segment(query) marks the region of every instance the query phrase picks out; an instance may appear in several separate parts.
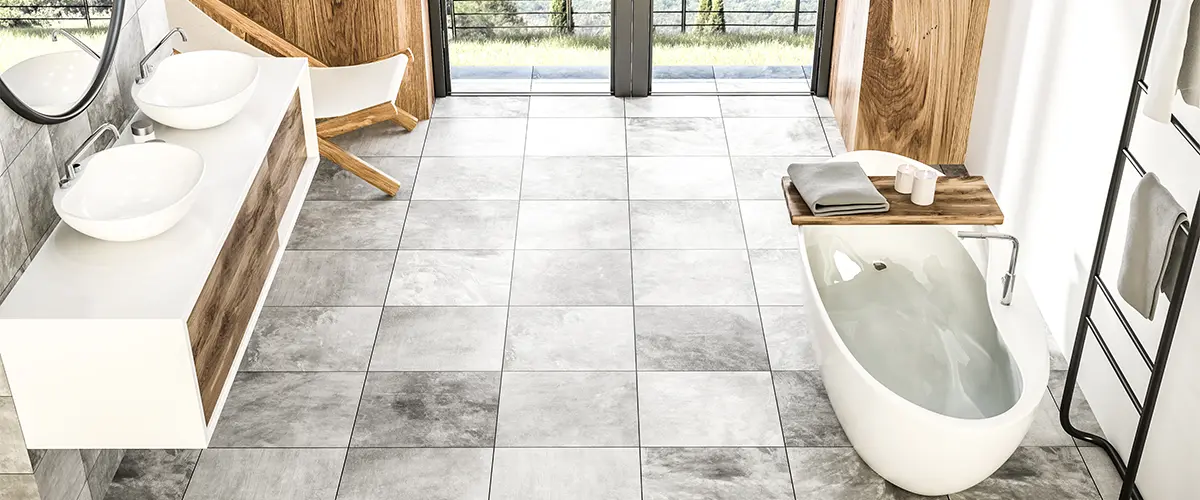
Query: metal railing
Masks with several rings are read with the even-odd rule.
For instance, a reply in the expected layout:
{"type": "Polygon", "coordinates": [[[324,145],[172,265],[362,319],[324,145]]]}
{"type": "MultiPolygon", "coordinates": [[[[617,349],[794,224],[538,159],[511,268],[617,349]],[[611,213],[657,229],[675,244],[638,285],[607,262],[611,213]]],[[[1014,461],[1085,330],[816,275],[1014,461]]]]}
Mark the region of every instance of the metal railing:
{"type": "Polygon", "coordinates": [[[95,21],[103,22],[109,20],[112,3],[87,0],[81,0],[77,2],[69,2],[50,4],[27,3],[23,4],[10,4],[0,1],[0,27],[16,22],[38,23],[52,21],[83,21],[87,28],[92,28],[95,21]],[[78,13],[76,15],[52,15],[48,12],[78,13]]]}
{"type": "MultiPolygon", "coordinates": [[[[448,26],[452,38],[458,36],[459,30],[543,30],[564,30],[570,33],[577,29],[607,29],[612,27],[608,21],[610,11],[575,11],[571,0],[565,0],[565,11],[531,10],[477,11],[460,12],[454,4],[488,3],[494,5],[500,4],[543,3],[536,0],[446,0],[448,26]],[[509,16],[520,19],[529,16],[546,16],[550,18],[557,15],[564,16],[565,25],[515,23],[503,25],[479,25],[470,23],[470,19],[482,16],[509,16]],[[599,24],[577,24],[574,19],[581,16],[588,19],[598,15],[607,22],[599,24]]],[[[789,23],[769,22],[696,22],[701,14],[714,14],[715,12],[690,9],[686,0],[680,0],[680,9],[656,9],[652,11],[655,28],[678,28],[679,33],[687,33],[690,28],[784,28],[798,34],[802,28],[815,28],[817,11],[803,9],[803,0],[795,0],[793,9],[781,10],[739,10],[721,9],[723,16],[770,16],[784,14],[791,18],[789,23]],[[677,16],[679,20],[661,21],[663,15],[677,16]],[[812,16],[810,21],[802,22],[802,16],[812,16]]]]}

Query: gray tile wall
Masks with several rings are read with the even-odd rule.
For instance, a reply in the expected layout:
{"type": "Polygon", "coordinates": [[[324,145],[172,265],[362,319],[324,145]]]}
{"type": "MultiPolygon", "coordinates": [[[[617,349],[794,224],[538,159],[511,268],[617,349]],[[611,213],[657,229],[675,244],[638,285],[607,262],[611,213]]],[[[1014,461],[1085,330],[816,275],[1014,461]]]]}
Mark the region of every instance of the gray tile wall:
{"type": "MultiPolygon", "coordinates": [[[[105,122],[123,127],[137,110],[128,93],[138,70],[137,64],[148,47],[164,35],[168,26],[163,0],[127,0],[122,32],[114,64],[101,91],[86,112],[65,123],[45,126],[24,120],[5,106],[0,105],[0,303],[6,297],[58,221],[52,202],[59,166],[94,128],[105,122]]],[[[26,450],[3,368],[0,361],[0,498],[9,500],[102,500],[124,454],[124,450],[26,450]]]]}

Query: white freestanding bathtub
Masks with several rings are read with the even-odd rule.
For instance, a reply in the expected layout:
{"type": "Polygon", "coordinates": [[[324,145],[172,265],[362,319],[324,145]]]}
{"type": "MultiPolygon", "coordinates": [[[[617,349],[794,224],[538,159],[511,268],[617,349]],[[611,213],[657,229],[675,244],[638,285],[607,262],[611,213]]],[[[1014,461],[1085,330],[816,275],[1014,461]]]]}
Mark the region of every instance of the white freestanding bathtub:
{"type": "MultiPolygon", "coordinates": [[[[959,240],[957,230],[988,231],[986,227],[948,226],[802,226],[799,233],[805,280],[812,307],[805,307],[827,393],[837,416],[855,450],[875,472],[897,486],[922,495],[944,495],[964,490],[987,478],[1009,458],[1028,431],[1048,383],[1048,356],[1044,326],[1026,286],[1017,286],[1011,306],[1000,306],[1001,277],[1007,269],[1010,248],[1001,241],[989,250],[987,240],[959,240]]],[[[859,151],[835,159],[859,161],[871,176],[892,174],[899,162],[919,163],[888,153],[859,151]]]]}

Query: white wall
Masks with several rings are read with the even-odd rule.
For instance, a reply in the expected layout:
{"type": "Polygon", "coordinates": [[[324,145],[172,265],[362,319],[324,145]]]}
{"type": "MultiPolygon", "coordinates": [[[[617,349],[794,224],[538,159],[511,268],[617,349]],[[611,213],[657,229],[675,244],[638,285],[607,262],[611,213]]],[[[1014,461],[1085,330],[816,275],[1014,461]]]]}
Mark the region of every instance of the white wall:
{"type": "MultiPolygon", "coordinates": [[[[1019,273],[1029,284],[1056,339],[1068,354],[1077,322],[1148,7],[1149,0],[1012,0],[991,2],[966,165],[973,174],[985,176],[999,197],[1007,222],[1004,229],[1017,235],[1023,244],[1019,273]]],[[[1150,439],[1139,485],[1148,500],[1196,499],[1194,472],[1200,470],[1200,432],[1193,424],[1200,415],[1200,388],[1188,381],[1200,380],[1200,265],[1194,272],[1150,439]]],[[[1157,173],[1183,206],[1192,211],[1200,185],[1200,160],[1172,128],[1141,117],[1136,125],[1132,150],[1147,168],[1157,173]]],[[[1084,391],[1108,437],[1127,453],[1137,417],[1094,341],[1088,341],[1081,378],[1084,391]]],[[[1094,316],[1139,394],[1144,391],[1148,373],[1099,295],[1094,316]]],[[[1117,212],[1102,275],[1113,289],[1123,243],[1128,204],[1122,203],[1117,212]]],[[[1153,353],[1167,307],[1164,302],[1153,324],[1130,310],[1124,311],[1153,353]]],[[[1200,135],[1200,111],[1178,102],[1175,112],[1200,135]]],[[[1126,200],[1137,175],[1130,167],[1123,183],[1122,198],[1126,200]]]]}

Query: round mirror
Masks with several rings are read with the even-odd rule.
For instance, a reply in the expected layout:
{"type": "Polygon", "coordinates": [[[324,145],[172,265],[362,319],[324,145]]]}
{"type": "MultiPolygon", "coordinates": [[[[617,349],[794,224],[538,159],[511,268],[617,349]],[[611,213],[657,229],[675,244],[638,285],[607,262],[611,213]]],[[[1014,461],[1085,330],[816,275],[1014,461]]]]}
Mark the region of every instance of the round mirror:
{"type": "Polygon", "coordinates": [[[25,119],[42,124],[61,123],[83,112],[99,92],[114,58],[120,30],[125,0],[0,0],[0,100],[25,119]]]}

